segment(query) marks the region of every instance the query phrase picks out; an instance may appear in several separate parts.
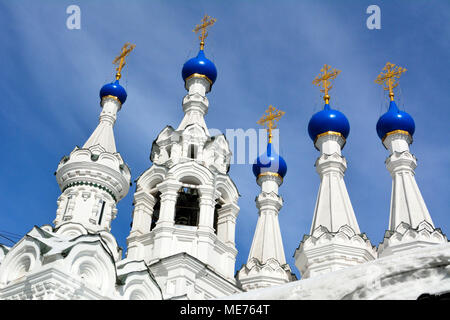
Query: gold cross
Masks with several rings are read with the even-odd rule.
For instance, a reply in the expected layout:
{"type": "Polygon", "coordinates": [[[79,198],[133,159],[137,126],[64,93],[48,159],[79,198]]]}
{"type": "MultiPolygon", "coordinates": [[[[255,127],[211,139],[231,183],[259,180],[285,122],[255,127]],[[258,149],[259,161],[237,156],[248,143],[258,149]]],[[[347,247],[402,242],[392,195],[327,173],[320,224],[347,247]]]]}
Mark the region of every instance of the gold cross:
{"type": "Polygon", "coordinates": [[[268,109],[265,112],[265,113],[257,123],[263,126],[267,127],[268,132],[269,136],[269,143],[273,142],[272,141],[272,130],[277,128],[277,123],[281,117],[286,113],[282,111],[275,108],[271,105],[270,105],[268,109]]]}
{"type": "Polygon", "coordinates": [[[393,89],[398,86],[398,79],[400,78],[401,74],[407,71],[407,69],[396,65],[389,62],[387,62],[385,66],[382,70],[383,70],[378,76],[375,80],[375,83],[382,85],[384,89],[389,91],[389,96],[391,101],[394,101],[394,96],[393,89]]]}
{"type": "Polygon", "coordinates": [[[201,29],[201,35],[199,36],[200,44],[200,50],[203,50],[204,48],[204,42],[208,34],[206,31],[208,26],[209,27],[211,26],[216,22],[216,18],[212,18],[206,14],[205,15],[201,21],[202,23],[197,25],[193,30],[193,32],[198,33],[201,29]]]}
{"type": "Polygon", "coordinates": [[[121,77],[121,72],[122,68],[126,65],[125,58],[135,47],[135,46],[136,45],[126,42],[122,48],[121,53],[119,56],[117,56],[113,62],[113,64],[117,64],[118,66],[116,69],[117,73],[116,74],[116,80],[119,80],[121,77]]]}
{"type": "Polygon", "coordinates": [[[325,64],[323,68],[319,71],[323,72],[317,76],[312,83],[323,88],[319,91],[325,93],[324,98],[326,104],[330,103],[329,102],[330,97],[328,94],[328,92],[332,87],[330,80],[334,80],[341,71],[336,69],[332,69],[330,73],[331,66],[325,64]]]}

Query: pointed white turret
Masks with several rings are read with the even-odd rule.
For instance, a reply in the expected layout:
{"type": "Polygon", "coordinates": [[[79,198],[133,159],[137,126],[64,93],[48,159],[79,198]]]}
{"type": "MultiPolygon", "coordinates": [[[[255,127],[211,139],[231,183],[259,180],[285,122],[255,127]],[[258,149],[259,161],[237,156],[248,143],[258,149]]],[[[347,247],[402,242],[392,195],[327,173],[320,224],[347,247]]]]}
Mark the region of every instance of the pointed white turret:
{"type": "Polygon", "coordinates": [[[253,166],[253,171],[257,179],[258,186],[261,186],[261,192],[255,201],[259,214],[253,240],[247,262],[238,272],[236,277],[244,290],[246,291],[285,283],[296,279],[286,261],[278,218],[279,212],[284,202],[278,193],[278,189],[282,182],[287,170],[286,161],[274,151],[271,139],[272,135],[271,131],[274,124],[285,113],[270,106],[263,117],[258,123],[268,126],[269,136],[269,141],[266,153],[262,155],[258,158],[253,166]]]}
{"type": "Polygon", "coordinates": [[[444,243],[448,241],[446,237],[439,228],[435,227],[419,188],[415,179],[415,169],[417,165],[417,161],[414,155],[410,153],[409,146],[412,142],[412,137],[407,131],[401,130],[388,135],[383,141],[383,145],[390,151],[390,155],[386,160],[386,166],[392,178],[392,187],[390,211],[389,228],[386,232],[383,240],[378,249],[378,253],[380,257],[415,248],[435,244],[444,243]]]}
{"type": "Polygon", "coordinates": [[[300,271],[302,278],[308,278],[312,276],[340,269],[372,260],[376,258],[376,252],[365,234],[361,234],[344,180],[344,174],[347,168],[346,159],[342,156],[341,151],[345,144],[350,128],[349,123],[344,114],[331,108],[328,103],[330,98],[328,94],[329,79],[334,79],[340,71],[336,70],[329,73],[330,66],[325,65],[322,76],[318,78],[317,83],[323,80],[325,105],[323,110],[313,115],[309,123],[308,130],[316,148],[320,151],[320,155],[315,164],[316,168],[321,180],[312,222],[311,230],[309,235],[305,235],[294,255],[297,267],[300,271]]]}
{"type": "Polygon", "coordinates": [[[417,165],[417,161],[414,155],[410,153],[409,145],[413,142],[413,136],[415,129],[414,119],[408,113],[399,110],[394,100],[393,89],[398,78],[394,75],[403,73],[407,70],[388,62],[376,82],[386,86],[385,90],[389,90],[390,102],[388,111],[380,117],[376,125],[377,133],[385,147],[391,153],[385,162],[392,179],[392,189],[390,211],[389,228],[386,232],[383,240],[377,249],[380,257],[415,248],[433,244],[446,243],[447,239],[440,229],[435,227],[415,179],[415,169],[417,165]]]}
{"type": "Polygon", "coordinates": [[[54,223],[58,233],[81,234],[83,230],[82,226],[90,232],[110,231],[112,221],[115,217],[117,212],[116,205],[128,192],[130,184],[131,176],[129,169],[116,150],[113,128],[117,115],[126,97],[125,91],[117,81],[103,87],[101,91],[101,105],[102,109],[98,125],[82,148],[76,147],[68,157],[64,157],[59,164],[56,173],[56,177],[62,193],[58,200],[58,208],[54,223]]]}

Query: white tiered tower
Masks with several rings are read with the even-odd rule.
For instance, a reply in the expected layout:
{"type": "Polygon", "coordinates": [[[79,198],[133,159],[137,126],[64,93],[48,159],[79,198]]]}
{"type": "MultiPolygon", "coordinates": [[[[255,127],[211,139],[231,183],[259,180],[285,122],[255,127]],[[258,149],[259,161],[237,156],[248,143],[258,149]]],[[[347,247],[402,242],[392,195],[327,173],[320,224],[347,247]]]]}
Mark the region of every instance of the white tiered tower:
{"type": "Polygon", "coordinates": [[[100,115],[99,124],[82,148],[76,147],[68,157],[64,157],[59,164],[56,173],[56,178],[62,193],[58,200],[58,207],[56,217],[54,221],[55,227],[62,230],[66,233],[75,234],[81,232],[77,230],[82,226],[90,232],[110,231],[112,221],[117,213],[116,205],[129,191],[131,176],[129,169],[116,149],[113,130],[113,126],[116,120],[117,114],[122,105],[118,98],[111,96],[104,96],[101,102],[102,110],[100,115]]]}
{"type": "Polygon", "coordinates": [[[280,162],[285,162],[272,149],[272,136],[271,132],[273,124],[285,113],[281,111],[274,112],[274,108],[268,107],[267,114],[258,123],[267,125],[269,129],[269,142],[266,154],[262,156],[267,159],[266,163],[260,159],[254,164],[254,171],[256,175],[258,185],[261,187],[261,192],[255,200],[258,211],[258,218],[253,240],[247,262],[238,272],[236,277],[242,287],[246,291],[281,284],[295,280],[295,276],[291,271],[290,267],[286,262],[278,216],[283,204],[283,199],[278,193],[279,186],[283,183],[283,177],[285,173],[279,172],[285,168],[285,164],[280,165],[280,162]],[[265,164],[267,168],[262,173],[260,168],[261,164],[265,164]],[[278,162],[275,165],[271,162],[278,162]],[[270,156],[266,155],[270,152],[270,156]]]}
{"type": "Polygon", "coordinates": [[[345,115],[338,111],[330,108],[328,90],[330,75],[335,77],[340,72],[336,70],[329,72],[329,67],[325,64],[324,73],[318,80],[323,81],[325,106],[323,110],[317,113],[311,118],[308,130],[316,148],[320,151],[320,155],[315,164],[316,168],[321,180],[314,213],[310,234],[305,235],[294,255],[297,267],[300,271],[302,279],[370,261],[376,258],[376,252],[365,234],[361,234],[344,180],[344,174],[347,167],[347,163],[341,152],[349,132],[349,125],[345,115]]]}
{"type": "Polygon", "coordinates": [[[231,154],[228,143],[224,135],[210,136],[204,117],[208,110],[209,104],[206,94],[210,91],[216,77],[215,65],[205,57],[203,50],[203,38],[199,54],[185,63],[183,70],[183,77],[188,94],[184,98],[182,102],[184,117],[177,129],[168,126],[164,128],[152,145],[151,158],[153,165],[138,178],[135,191],[132,229],[127,239],[128,247],[127,257],[136,260],[143,260],[148,263],[160,286],[166,299],[206,299],[223,296],[242,291],[235,285],[234,272],[237,251],[235,245],[235,224],[239,209],[237,202],[239,195],[235,185],[228,175],[231,154]]]}
{"type": "Polygon", "coordinates": [[[110,231],[112,221],[117,213],[116,205],[128,192],[131,178],[130,170],[116,150],[113,129],[117,114],[126,98],[125,89],[119,84],[120,70],[124,64],[122,60],[116,82],[104,85],[100,93],[102,109],[99,124],[82,148],[77,147],[60,161],[56,173],[56,178],[62,193],[58,199],[56,217],[52,226],[35,227],[8,251],[0,267],[0,299],[162,299],[161,291],[148,268],[142,261],[122,260],[122,252],[110,231]]]}
{"type": "Polygon", "coordinates": [[[429,212],[415,179],[415,169],[417,165],[416,157],[410,153],[409,145],[413,142],[412,136],[415,130],[414,120],[408,113],[399,110],[394,100],[393,85],[397,79],[393,76],[396,71],[402,73],[406,70],[388,62],[385,68],[386,72],[380,75],[381,81],[377,78],[376,83],[385,84],[385,90],[389,90],[390,104],[388,112],[381,116],[377,124],[377,132],[384,146],[390,153],[385,162],[392,179],[392,187],[390,211],[389,228],[386,232],[383,240],[377,249],[380,257],[420,247],[448,242],[446,237],[439,228],[435,228],[429,212]]]}

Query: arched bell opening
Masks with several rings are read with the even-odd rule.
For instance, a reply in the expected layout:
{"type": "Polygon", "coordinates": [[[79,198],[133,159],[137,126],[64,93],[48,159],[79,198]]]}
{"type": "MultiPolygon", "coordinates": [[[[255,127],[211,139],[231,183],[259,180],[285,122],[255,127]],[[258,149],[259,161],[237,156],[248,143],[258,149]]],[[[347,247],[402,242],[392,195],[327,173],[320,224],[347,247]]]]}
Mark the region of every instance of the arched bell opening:
{"type": "Polygon", "coordinates": [[[156,201],[155,200],[155,204],[153,208],[153,211],[151,224],[150,231],[154,229],[158,220],[159,220],[160,207],[161,203],[160,204],[161,196],[161,192],[158,191],[157,193],[153,195],[156,201]]]}
{"type": "Polygon", "coordinates": [[[197,189],[193,188],[185,187],[181,187],[178,192],[177,201],[175,207],[175,225],[198,226],[198,221],[200,208],[199,203],[199,194],[197,189]]]}
{"type": "Polygon", "coordinates": [[[214,211],[214,215],[213,226],[214,232],[217,236],[218,228],[218,223],[219,211],[222,207],[222,206],[219,202],[219,198],[216,202],[215,208],[214,211]]]}
{"type": "Polygon", "coordinates": [[[188,157],[192,159],[196,159],[197,157],[197,146],[193,144],[190,144],[188,150],[188,157]]]}

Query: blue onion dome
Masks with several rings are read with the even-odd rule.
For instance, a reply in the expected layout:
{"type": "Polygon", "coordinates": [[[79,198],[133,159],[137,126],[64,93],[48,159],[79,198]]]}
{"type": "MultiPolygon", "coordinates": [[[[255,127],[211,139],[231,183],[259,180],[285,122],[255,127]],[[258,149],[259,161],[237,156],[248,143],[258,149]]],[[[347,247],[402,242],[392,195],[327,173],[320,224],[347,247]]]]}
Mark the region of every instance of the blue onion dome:
{"type": "Polygon", "coordinates": [[[124,103],[127,97],[127,94],[124,88],[119,84],[119,80],[115,80],[114,82],[106,84],[101,88],[100,93],[100,99],[101,99],[106,96],[110,95],[111,96],[117,97],[121,103],[122,104],[124,103]]]}
{"type": "Polygon", "coordinates": [[[287,165],[284,159],[279,155],[275,151],[273,147],[272,143],[268,143],[266,153],[265,153],[257,158],[255,163],[254,163],[252,168],[254,175],[258,178],[259,175],[266,172],[277,173],[283,178],[286,174],[287,170],[287,165]]]}
{"type": "Polygon", "coordinates": [[[412,137],[414,133],[415,129],[415,123],[412,117],[408,113],[399,110],[395,102],[393,99],[390,103],[388,111],[380,117],[377,123],[376,128],[379,138],[383,140],[388,133],[398,130],[407,131],[412,137]]]}
{"type": "Polygon", "coordinates": [[[324,109],[314,114],[311,118],[308,125],[308,132],[311,139],[315,141],[318,135],[330,131],[337,132],[341,134],[345,139],[348,137],[350,129],[349,121],[343,113],[337,110],[332,109],[329,104],[325,104],[324,109]]]}
{"type": "Polygon", "coordinates": [[[203,50],[200,50],[197,56],[188,60],[184,65],[182,71],[182,76],[184,81],[194,74],[199,74],[204,76],[211,82],[211,86],[214,83],[217,77],[217,70],[213,62],[206,58],[203,50]]]}

